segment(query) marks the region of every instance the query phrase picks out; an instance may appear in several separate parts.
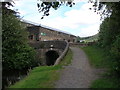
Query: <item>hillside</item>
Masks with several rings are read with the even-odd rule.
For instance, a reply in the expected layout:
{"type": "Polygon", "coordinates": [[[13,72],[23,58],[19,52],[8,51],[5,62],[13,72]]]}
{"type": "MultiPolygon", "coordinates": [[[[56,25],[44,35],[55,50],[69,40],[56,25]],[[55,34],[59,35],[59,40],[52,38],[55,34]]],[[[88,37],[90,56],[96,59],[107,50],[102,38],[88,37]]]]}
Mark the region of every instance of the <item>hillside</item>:
{"type": "Polygon", "coordinates": [[[84,37],[80,39],[86,42],[92,42],[98,40],[99,36],[99,34],[95,34],[95,35],[87,37],[84,37]]]}

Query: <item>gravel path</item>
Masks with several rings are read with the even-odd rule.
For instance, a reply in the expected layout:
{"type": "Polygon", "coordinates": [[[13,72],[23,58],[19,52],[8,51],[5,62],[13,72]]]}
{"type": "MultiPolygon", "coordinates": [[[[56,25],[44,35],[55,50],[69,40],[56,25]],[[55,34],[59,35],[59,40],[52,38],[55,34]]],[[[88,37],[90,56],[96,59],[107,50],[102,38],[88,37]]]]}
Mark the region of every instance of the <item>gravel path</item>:
{"type": "Polygon", "coordinates": [[[60,80],[59,79],[56,83],[56,88],[89,88],[90,85],[92,81],[96,79],[98,76],[95,72],[97,71],[93,69],[90,65],[88,59],[83,51],[79,48],[75,47],[71,47],[71,49],[73,53],[73,59],[71,65],[67,66],[64,66],[64,70],[63,68],[61,75],[60,80]]]}

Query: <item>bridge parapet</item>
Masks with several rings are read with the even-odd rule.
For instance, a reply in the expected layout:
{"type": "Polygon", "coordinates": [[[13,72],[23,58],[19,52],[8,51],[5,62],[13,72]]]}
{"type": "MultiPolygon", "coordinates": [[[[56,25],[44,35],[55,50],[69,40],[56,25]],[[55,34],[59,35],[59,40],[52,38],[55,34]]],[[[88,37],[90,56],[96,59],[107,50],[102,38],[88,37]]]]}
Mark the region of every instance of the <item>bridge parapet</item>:
{"type": "Polygon", "coordinates": [[[36,49],[47,49],[51,48],[51,45],[53,45],[53,48],[60,49],[64,50],[67,44],[66,41],[60,41],[57,40],[53,41],[40,41],[28,43],[31,44],[29,45],[35,48],[36,49]]]}
{"type": "Polygon", "coordinates": [[[84,44],[86,43],[70,43],[70,46],[79,46],[77,47],[84,46],[88,46],[88,43],[84,44]]]}
{"type": "Polygon", "coordinates": [[[67,43],[65,48],[63,52],[57,59],[54,65],[58,65],[62,59],[63,59],[67,52],[69,48],[69,44],[70,43],[66,42],[67,43]]]}

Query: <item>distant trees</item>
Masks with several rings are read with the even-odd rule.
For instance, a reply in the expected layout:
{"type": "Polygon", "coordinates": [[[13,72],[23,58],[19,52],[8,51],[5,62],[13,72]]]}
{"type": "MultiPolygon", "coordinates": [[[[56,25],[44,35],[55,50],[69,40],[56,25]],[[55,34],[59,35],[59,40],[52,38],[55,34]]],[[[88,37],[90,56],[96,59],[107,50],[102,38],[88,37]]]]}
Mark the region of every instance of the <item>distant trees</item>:
{"type": "Polygon", "coordinates": [[[22,69],[31,67],[34,63],[33,64],[34,60],[34,56],[35,52],[34,51],[27,43],[27,33],[24,26],[20,21],[18,17],[16,16],[16,12],[14,12],[14,11],[7,8],[7,4],[9,7],[11,4],[12,3],[8,3],[4,2],[3,4],[2,2],[2,58],[3,70],[18,69],[22,69]]]}

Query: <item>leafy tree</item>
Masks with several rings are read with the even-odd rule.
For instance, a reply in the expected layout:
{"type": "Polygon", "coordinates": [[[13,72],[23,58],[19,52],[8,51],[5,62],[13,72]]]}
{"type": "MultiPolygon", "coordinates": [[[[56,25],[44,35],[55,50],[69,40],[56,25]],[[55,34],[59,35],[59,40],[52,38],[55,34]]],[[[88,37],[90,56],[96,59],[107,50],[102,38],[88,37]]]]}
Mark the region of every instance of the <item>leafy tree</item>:
{"type": "Polygon", "coordinates": [[[73,2],[71,1],[73,0],[69,1],[71,0],[67,1],[59,0],[54,0],[54,2],[45,2],[43,1],[42,3],[40,2],[37,3],[38,11],[40,12],[44,12],[44,14],[42,18],[41,19],[45,18],[44,17],[44,16],[48,16],[49,14],[50,9],[52,8],[56,10],[61,6],[64,5],[71,7],[76,4],[73,2]]]}
{"type": "Polygon", "coordinates": [[[118,36],[120,33],[120,29],[119,31],[120,27],[120,21],[119,23],[120,19],[120,16],[119,18],[120,14],[120,7],[119,9],[120,3],[106,3],[107,7],[109,8],[108,11],[113,11],[108,13],[111,13],[111,15],[106,17],[100,26],[100,40],[101,42],[100,43],[105,47],[109,46],[110,48],[111,46],[117,38],[115,37],[118,36]]]}
{"type": "Polygon", "coordinates": [[[113,42],[115,43],[113,43],[110,51],[112,58],[113,56],[114,64],[113,69],[117,74],[119,77],[120,73],[120,35],[118,36],[117,37],[116,41],[113,42]]]}
{"type": "Polygon", "coordinates": [[[20,21],[18,17],[16,16],[14,11],[10,10],[6,7],[6,4],[10,5],[8,4],[10,3],[3,3],[2,8],[2,58],[3,68],[4,70],[15,69],[19,69],[28,68],[32,66],[34,61],[34,51],[27,43],[27,31],[26,33],[25,28],[24,26],[20,21]]]}
{"type": "Polygon", "coordinates": [[[106,4],[106,9],[105,11],[103,10],[104,11],[103,15],[106,15],[104,14],[105,12],[107,14],[102,23],[100,26],[100,33],[99,31],[100,36],[100,40],[99,41],[101,42],[99,42],[102,47],[107,50],[114,64],[113,64],[112,68],[114,72],[115,74],[116,72],[116,75],[120,76],[120,52],[119,54],[120,50],[119,52],[120,46],[120,42],[119,44],[120,40],[120,16],[119,18],[120,14],[120,2],[114,2],[110,3],[104,3],[105,6],[106,4]]]}

